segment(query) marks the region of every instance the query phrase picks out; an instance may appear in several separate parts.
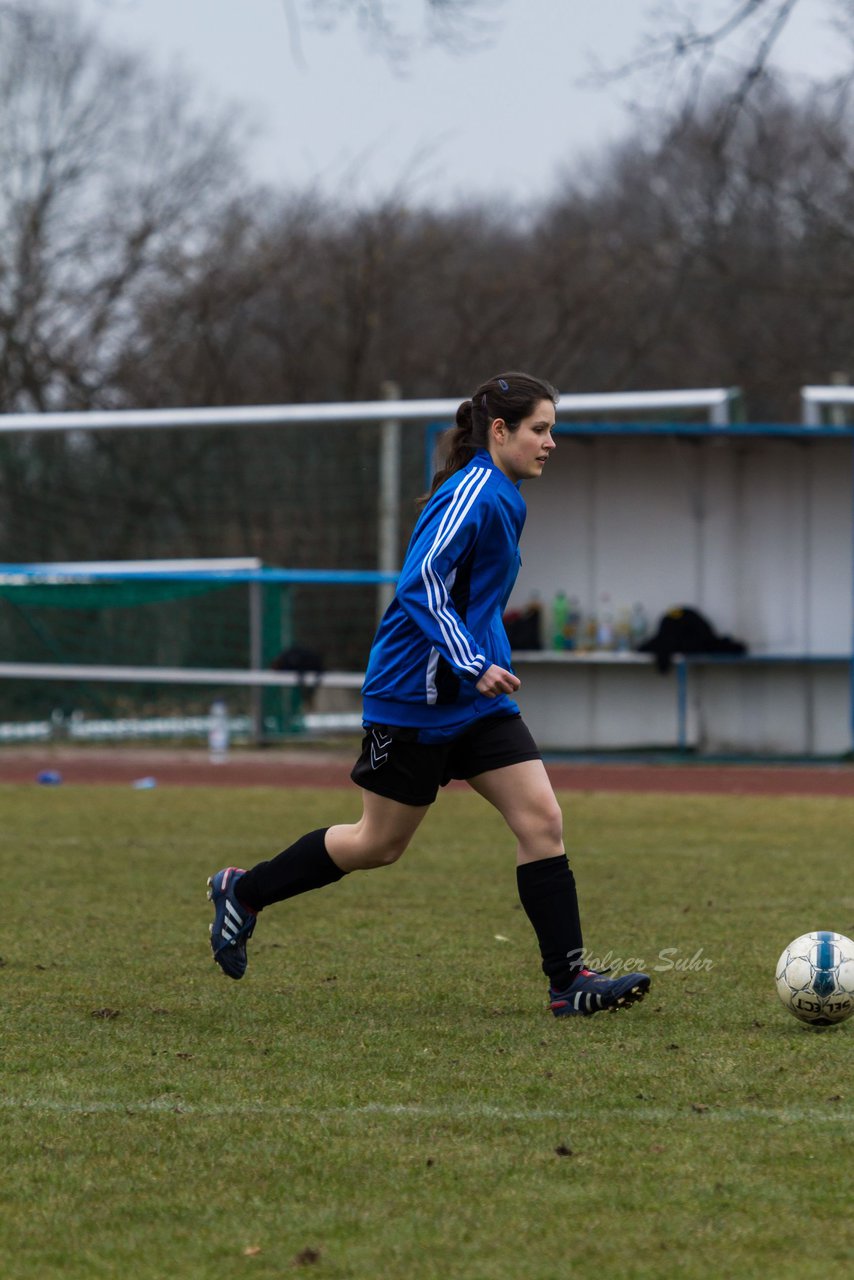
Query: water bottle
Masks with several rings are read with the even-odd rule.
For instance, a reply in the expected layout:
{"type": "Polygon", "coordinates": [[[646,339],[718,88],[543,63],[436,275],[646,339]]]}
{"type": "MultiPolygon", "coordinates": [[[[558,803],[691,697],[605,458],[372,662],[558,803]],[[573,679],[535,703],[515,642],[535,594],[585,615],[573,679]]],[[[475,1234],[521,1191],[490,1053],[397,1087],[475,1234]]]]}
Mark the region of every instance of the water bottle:
{"type": "Polygon", "coordinates": [[[208,736],[209,757],[212,763],[222,763],[227,759],[229,744],[229,729],[227,708],[224,700],[218,699],[211,704],[209,713],[208,736]]]}
{"type": "Polygon", "coordinates": [[[552,633],[553,649],[562,651],[566,646],[566,632],[569,609],[569,601],[564,591],[558,591],[554,598],[552,606],[552,633]]]}
{"type": "Polygon", "coordinates": [[[595,650],[597,644],[598,628],[598,621],[595,614],[590,614],[585,616],[582,622],[580,648],[586,652],[591,652],[595,650]]]}
{"type": "Polygon", "coordinates": [[[617,617],[614,630],[615,649],[621,653],[627,653],[631,647],[631,614],[629,608],[621,608],[617,617]]]}
{"type": "Polygon", "coordinates": [[[632,607],[630,618],[630,633],[631,647],[636,650],[647,637],[649,630],[647,614],[642,604],[636,602],[632,607]]]}
{"type": "Polygon", "coordinates": [[[565,647],[570,650],[574,650],[579,647],[581,640],[581,631],[583,616],[579,600],[575,595],[569,598],[565,632],[565,647]]]}
{"type": "Polygon", "coordinates": [[[602,593],[600,597],[600,610],[597,623],[596,638],[596,648],[602,650],[612,650],[614,643],[613,617],[610,608],[610,596],[606,593],[602,593]]]}

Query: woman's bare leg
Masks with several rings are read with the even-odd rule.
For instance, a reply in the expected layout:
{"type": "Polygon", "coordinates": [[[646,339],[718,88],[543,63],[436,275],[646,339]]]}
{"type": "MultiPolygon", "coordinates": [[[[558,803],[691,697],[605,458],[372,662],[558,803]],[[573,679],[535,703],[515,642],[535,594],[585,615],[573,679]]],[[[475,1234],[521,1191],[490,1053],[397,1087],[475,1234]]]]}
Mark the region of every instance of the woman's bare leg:
{"type": "Polygon", "coordinates": [[[489,771],[468,780],[470,786],[493,805],[502,815],[517,840],[517,865],[560,856],[564,853],[562,813],[542,760],[531,760],[489,771]]]}
{"type": "Polygon", "coordinates": [[[532,760],[496,769],[469,779],[469,784],[501,813],[517,840],[517,887],[521,903],[537,936],[543,968],[553,990],[561,991],[569,987],[581,969],[583,945],[575,881],[565,855],[562,830],[562,814],[542,760],[532,760]]]}
{"type": "Polygon", "coordinates": [[[430,806],[411,806],[362,790],[363,814],[356,823],[332,825],[326,832],[325,842],[328,855],[343,873],[393,864],[404,852],[430,806]]]}

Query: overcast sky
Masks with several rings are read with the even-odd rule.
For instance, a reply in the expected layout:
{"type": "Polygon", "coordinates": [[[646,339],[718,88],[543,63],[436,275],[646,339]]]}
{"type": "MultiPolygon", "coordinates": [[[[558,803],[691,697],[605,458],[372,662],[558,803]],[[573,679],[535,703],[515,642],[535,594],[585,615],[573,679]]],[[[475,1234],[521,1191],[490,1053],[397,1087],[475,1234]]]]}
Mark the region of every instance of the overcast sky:
{"type": "MultiPolygon", "coordinates": [[[[597,90],[580,84],[594,59],[612,65],[626,59],[652,28],[648,0],[497,0],[482,7],[494,17],[493,37],[480,49],[455,55],[435,45],[413,53],[407,71],[399,71],[371,48],[350,20],[324,34],[301,22],[298,57],[289,34],[287,9],[300,7],[301,0],[76,0],[76,6],[111,42],[148,54],[160,69],[181,67],[196,85],[203,101],[244,104],[257,131],[246,157],[252,177],[284,187],[314,186],[365,201],[402,185],[411,196],[437,203],[474,196],[526,202],[550,191],[566,169],[623,134],[632,122],[627,85],[597,90]]],[[[781,46],[781,60],[795,75],[818,75],[839,63],[840,43],[827,26],[825,0],[800,0],[795,22],[781,46]]],[[[421,0],[391,0],[403,27],[417,38],[424,7],[421,0]]],[[[708,0],[705,9],[731,9],[733,0],[708,0]]]]}

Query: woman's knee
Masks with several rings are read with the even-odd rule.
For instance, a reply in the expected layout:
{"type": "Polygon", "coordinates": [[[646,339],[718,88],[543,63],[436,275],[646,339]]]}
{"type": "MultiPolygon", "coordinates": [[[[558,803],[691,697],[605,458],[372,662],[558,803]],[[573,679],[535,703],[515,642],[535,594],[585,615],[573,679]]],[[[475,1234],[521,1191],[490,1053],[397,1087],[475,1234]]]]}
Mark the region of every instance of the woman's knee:
{"type": "Polygon", "coordinates": [[[403,855],[429,806],[414,809],[365,792],[363,814],[356,823],[334,826],[328,829],[326,837],[327,852],[344,872],[392,865],[403,855]]]}
{"type": "Polygon", "coordinates": [[[399,860],[409,845],[413,832],[405,825],[398,823],[375,822],[369,815],[365,816],[349,830],[349,860],[352,869],[369,869],[392,865],[399,860]]]}
{"type": "Polygon", "coordinates": [[[543,830],[546,838],[557,844],[561,844],[563,840],[563,816],[559,804],[555,801],[548,806],[542,816],[543,830]]]}
{"type": "Polygon", "coordinates": [[[549,849],[554,848],[557,853],[562,848],[563,836],[563,814],[555,797],[551,795],[538,798],[537,802],[528,807],[519,820],[516,833],[522,844],[538,848],[549,849]]]}
{"type": "Polygon", "coordinates": [[[409,843],[409,837],[393,836],[386,836],[381,838],[375,837],[363,845],[361,851],[363,869],[370,869],[393,865],[397,862],[406,850],[409,843]]]}

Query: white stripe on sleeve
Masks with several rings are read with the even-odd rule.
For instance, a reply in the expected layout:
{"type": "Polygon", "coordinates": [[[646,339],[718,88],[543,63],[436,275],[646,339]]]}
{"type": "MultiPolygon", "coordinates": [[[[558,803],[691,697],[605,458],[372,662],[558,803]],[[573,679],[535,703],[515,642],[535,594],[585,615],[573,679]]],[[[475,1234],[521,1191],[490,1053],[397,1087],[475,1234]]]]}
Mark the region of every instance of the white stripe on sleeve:
{"type": "Polygon", "coordinates": [[[483,655],[475,654],[453,611],[449,606],[449,598],[445,584],[432,563],[452,539],[490,476],[490,468],[474,468],[462,483],[458,486],[438,528],[433,544],[422,562],[421,575],[426,588],[428,608],[439,628],[455,664],[462,669],[474,674],[478,672],[484,660],[483,655]]]}

